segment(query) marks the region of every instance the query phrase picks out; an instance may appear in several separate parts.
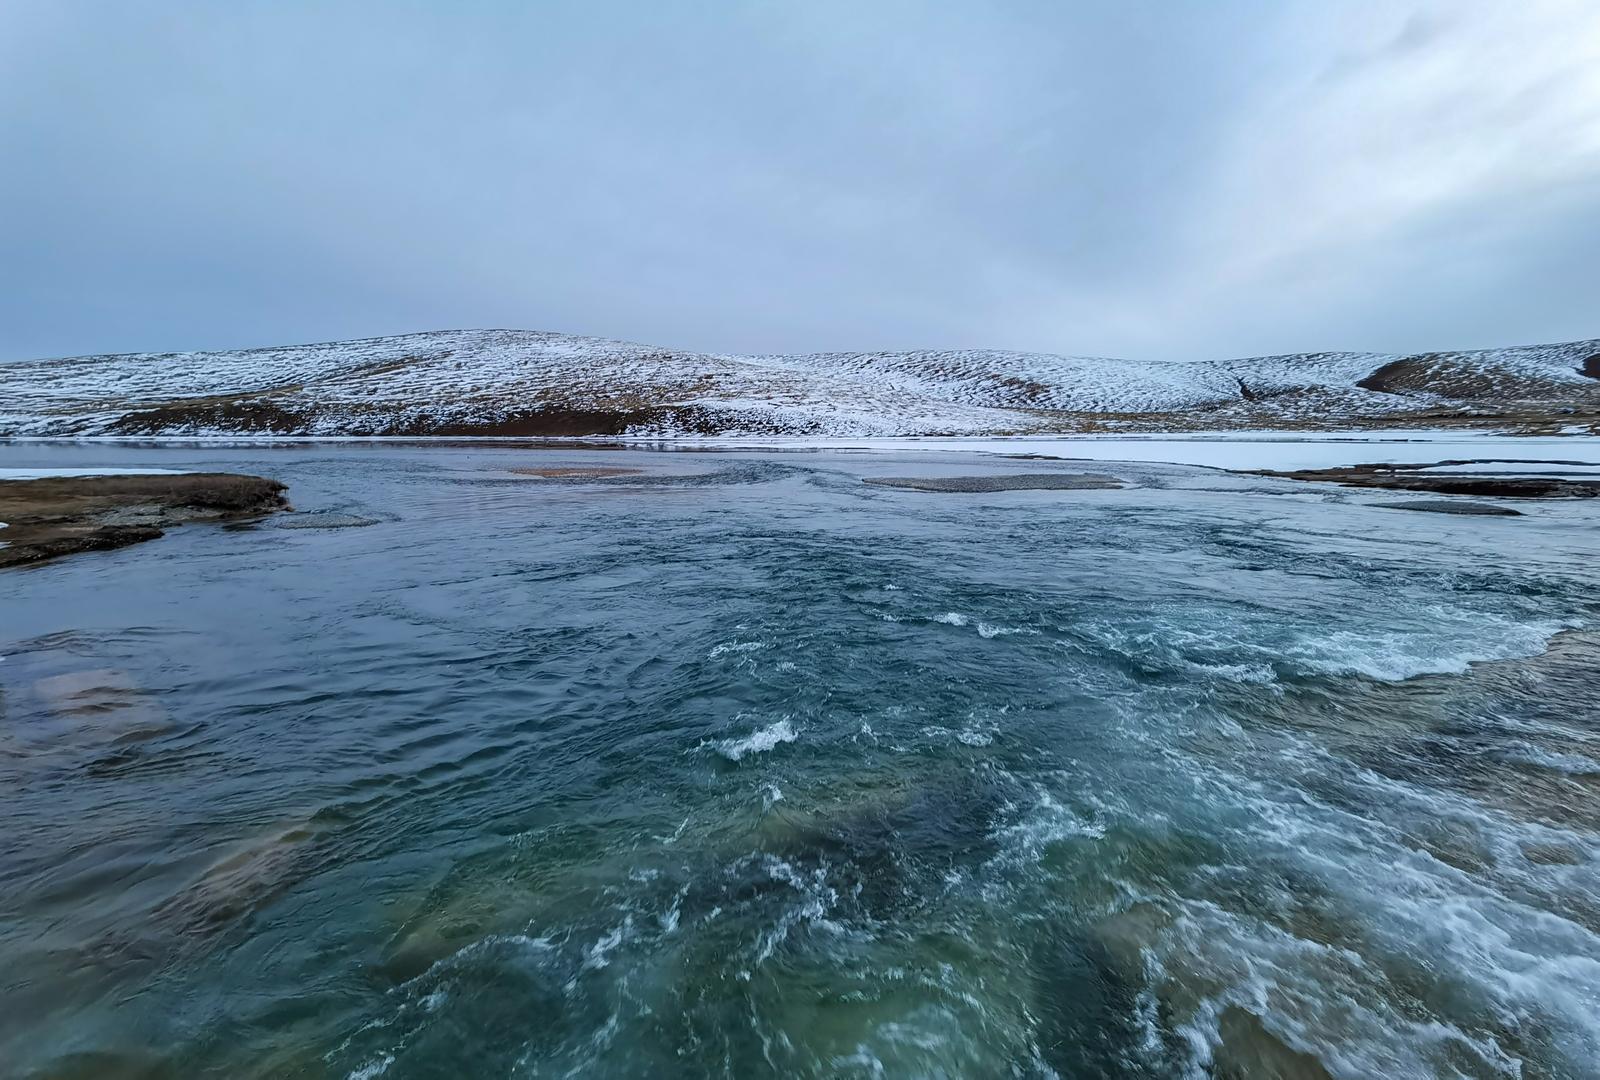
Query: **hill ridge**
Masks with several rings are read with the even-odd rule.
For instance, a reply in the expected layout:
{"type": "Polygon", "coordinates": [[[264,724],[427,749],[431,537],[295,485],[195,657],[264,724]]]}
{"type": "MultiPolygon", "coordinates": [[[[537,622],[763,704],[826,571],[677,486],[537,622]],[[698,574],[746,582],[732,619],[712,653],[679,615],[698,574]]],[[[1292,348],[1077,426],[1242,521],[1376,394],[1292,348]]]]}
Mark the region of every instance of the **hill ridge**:
{"type": "Polygon", "coordinates": [[[1491,349],[1404,354],[1322,352],[1204,361],[1148,361],[978,349],[752,354],[704,353],[556,332],[498,329],[437,331],[244,350],[104,354],[0,364],[0,436],[201,435],[808,435],[848,437],[1208,429],[1233,427],[1512,426],[1528,430],[1600,424],[1600,339],[1491,349]]]}

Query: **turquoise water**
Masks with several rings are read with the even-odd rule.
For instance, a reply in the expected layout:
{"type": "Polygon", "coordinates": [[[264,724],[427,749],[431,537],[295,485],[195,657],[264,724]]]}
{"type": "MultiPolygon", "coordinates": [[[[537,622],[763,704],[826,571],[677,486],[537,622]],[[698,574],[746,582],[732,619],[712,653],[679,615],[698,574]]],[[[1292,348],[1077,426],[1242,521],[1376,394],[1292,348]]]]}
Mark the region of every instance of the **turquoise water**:
{"type": "Polygon", "coordinates": [[[8,448],[6,464],[223,468],[283,478],[308,528],[188,526],[152,543],[0,577],[0,1072],[27,1077],[729,1076],[1568,1077],[1600,1075],[1600,657],[1592,558],[1599,512],[1575,502],[1508,519],[1458,518],[1373,508],[1384,497],[1253,481],[1178,467],[1093,465],[1129,480],[1126,491],[933,494],[864,486],[861,476],[1047,469],[1051,463],[857,454],[721,454],[308,445],[297,448],[8,448]],[[608,479],[546,480],[508,468],[598,465],[644,469],[608,479]]]}

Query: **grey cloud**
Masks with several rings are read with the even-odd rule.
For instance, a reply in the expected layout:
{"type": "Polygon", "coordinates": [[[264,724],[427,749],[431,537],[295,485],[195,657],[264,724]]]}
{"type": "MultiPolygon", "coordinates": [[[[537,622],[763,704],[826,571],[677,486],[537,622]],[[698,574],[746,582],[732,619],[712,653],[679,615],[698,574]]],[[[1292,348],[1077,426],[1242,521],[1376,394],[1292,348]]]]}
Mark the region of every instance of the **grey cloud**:
{"type": "Polygon", "coordinates": [[[13,0],[0,15],[0,358],[106,351],[246,346],[450,327],[518,325],[730,352],[969,345],[1173,359],[1324,348],[1493,344],[1599,333],[1581,283],[1576,240],[1597,233],[1600,135],[1572,100],[1600,94],[1595,17],[1580,3],[1485,4],[1331,5],[1165,4],[700,3],[169,3],[161,5],[13,0]],[[1502,144],[1529,160],[1483,161],[1480,149],[1502,144]],[[1457,95],[1468,74],[1489,86],[1457,95]]]}

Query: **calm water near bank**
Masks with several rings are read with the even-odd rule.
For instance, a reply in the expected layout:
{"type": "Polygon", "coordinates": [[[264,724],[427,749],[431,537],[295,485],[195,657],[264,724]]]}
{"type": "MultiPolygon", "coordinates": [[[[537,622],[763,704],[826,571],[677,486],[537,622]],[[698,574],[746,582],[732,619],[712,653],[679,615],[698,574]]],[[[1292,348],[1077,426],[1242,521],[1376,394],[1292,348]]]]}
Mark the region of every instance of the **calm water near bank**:
{"type": "Polygon", "coordinates": [[[1092,464],[1128,488],[939,493],[864,485],[862,478],[1073,469],[1071,464],[955,455],[589,451],[390,444],[212,447],[6,446],[0,465],[219,469],[281,478],[301,515],[237,527],[186,526],[154,542],[0,575],[0,1075],[98,1077],[758,1076],[1579,1077],[1600,1075],[1600,602],[1594,583],[1600,506],[1528,504],[1517,518],[1454,517],[1383,509],[1397,497],[1150,464],[1092,464]],[[637,467],[639,474],[537,479],[513,467],[637,467]]]}

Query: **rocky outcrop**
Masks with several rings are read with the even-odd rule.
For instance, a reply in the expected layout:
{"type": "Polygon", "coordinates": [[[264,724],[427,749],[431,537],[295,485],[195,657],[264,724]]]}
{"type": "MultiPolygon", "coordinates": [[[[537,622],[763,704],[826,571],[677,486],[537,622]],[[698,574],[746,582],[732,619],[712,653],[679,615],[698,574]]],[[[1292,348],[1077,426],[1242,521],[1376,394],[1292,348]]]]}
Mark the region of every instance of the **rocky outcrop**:
{"type": "Polygon", "coordinates": [[[74,553],[117,548],[161,537],[166,528],[186,522],[248,519],[288,508],[284,483],[251,475],[216,473],[181,474],[79,476],[0,480],[0,519],[8,524],[0,534],[0,568],[36,563],[74,553]]]}
{"type": "Polygon", "coordinates": [[[1482,516],[1522,516],[1521,511],[1493,504],[1470,501],[1450,500],[1412,500],[1399,502],[1376,504],[1384,508],[1457,515],[1482,516]]]}
{"type": "Polygon", "coordinates": [[[1465,460],[1451,460],[1430,464],[1369,464],[1313,470],[1282,471],[1260,470],[1254,474],[1273,478],[1336,483],[1346,486],[1434,493],[1438,494],[1525,499],[1586,498],[1600,496],[1600,480],[1557,475],[1541,476],[1494,475],[1453,472],[1429,472],[1436,467],[1494,463],[1465,460]]]}

